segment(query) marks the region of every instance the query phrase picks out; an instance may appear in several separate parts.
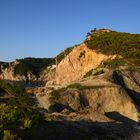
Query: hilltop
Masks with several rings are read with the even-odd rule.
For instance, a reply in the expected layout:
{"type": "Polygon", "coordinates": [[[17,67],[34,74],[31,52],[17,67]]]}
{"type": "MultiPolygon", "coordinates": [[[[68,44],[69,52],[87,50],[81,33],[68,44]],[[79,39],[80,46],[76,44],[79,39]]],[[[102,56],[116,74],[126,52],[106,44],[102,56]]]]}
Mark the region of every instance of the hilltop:
{"type": "Polygon", "coordinates": [[[105,29],[102,29],[91,33],[90,35],[90,39],[88,39],[84,42],[87,44],[87,47],[98,52],[100,52],[104,54],[115,54],[120,55],[125,59],[137,65],[140,65],[140,34],[134,34],[119,32],[109,30],[105,29]]]}

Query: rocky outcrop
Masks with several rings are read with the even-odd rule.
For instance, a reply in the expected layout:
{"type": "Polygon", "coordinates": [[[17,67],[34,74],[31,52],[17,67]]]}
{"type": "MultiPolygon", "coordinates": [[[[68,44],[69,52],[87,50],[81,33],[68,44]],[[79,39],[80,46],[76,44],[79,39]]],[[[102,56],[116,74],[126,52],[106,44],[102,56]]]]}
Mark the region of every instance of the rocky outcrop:
{"type": "MultiPolygon", "coordinates": [[[[132,75],[128,74],[128,72],[122,72],[109,70],[105,70],[107,71],[103,74],[95,76],[91,76],[85,79],[79,80],[78,82],[80,83],[73,83],[73,84],[66,87],[61,88],[52,92],[51,93],[52,90],[47,89],[43,91],[43,92],[36,95],[37,98],[41,106],[47,109],[48,110],[55,112],[60,112],[66,109],[73,112],[82,112],[84,111],[85,113],[88,108],[88,113],[85,114],[92,114],[90,117],[95,113],[96,114],[101,114],[103,115],[107,113],[113,113],[117,112],[122,115],[130,119],[135,121],[139,121],[139,108],[140,106],[138,101],[140,92],[139,88],[140,88],[133,80],[132,75]],[[122,79],[120,78],[118,77],[122,77],[122,79]]],[[[135,77],[135,80],[140,79],[135,77]]]]}
{"type": "MultiPolygon", "coordinates": [[[[44,70],[40,76],[40,80],[48,83],[46,84],[50,84],[47,82],[53,82],[54,77],[55,79],[56,65],[51,65],[53,66],[48,66],[46,70],[44,70]]],[[[51,83],[51,85],[52,85],[52,84],[51,83]]]]}
{"type": "Polygon", "coordinates": [[[37,77],[30,72],[28,72],[26,76],[24,75],[15,75],[14,72],[14,66],[20,63],[17,61],[14,62],[10,63],[10,64],[3,68],[1,64],[0,80],[1,79],[2,80],[17,81],[33,81],[37,80],[37,77]]]}
{"type": "Polygon", "coordinates": [[[90,70],[98,67],[101,63],[101,62],[109,59],[113,59],[116,58],[116,55],[106,55],[99,53],[96,52],[88,48],[87,48],[86,44],[82,44],[74,48],[71,53],[64,58],[58,65],[56,69],[56,73],[54,81],[55,81],[55,83],[59,85],[60,83],[61,85],[64,84],[69,83],[73,81],[75,81],[82,78],[85,74],[86,73],[90,70]]]}

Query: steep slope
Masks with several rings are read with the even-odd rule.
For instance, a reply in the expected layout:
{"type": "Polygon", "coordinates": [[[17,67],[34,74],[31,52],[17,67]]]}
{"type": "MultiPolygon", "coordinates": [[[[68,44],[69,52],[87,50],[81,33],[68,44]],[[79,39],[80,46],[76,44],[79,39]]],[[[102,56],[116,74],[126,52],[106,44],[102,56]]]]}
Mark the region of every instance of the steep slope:
{"type": "MultiPolygon", "coordinates": [[[[117,112],[124,116],[129,118],[135,121],[139,121],[139,111],[140,103],[139,105],[140,91],[140,86],[133,80],[133,76],[127,73],[130,71],[124,71],[120,72],[109,70],[107,70],[102,74],[90,76],[84,79],[77,81],[79,83],[73,83],[69,85],[53,91],[52,92],[48,90],[50,89],[46,89],[45,94],[40,92],[40,93],[36,95],[41,106],[49,110],[55,111],[56,112],[60,112],[64,110],[64,109],[68,109],[70,111],[82,112],[87,110],[88,108],[88,113],[85,114],[103,114],[111,112],[117,112]]],[[[140,72],[138,73],[139,77],[135,77],[136,80],[140,80],[139,78],[140,76],[140,72]]],[[[89,117],[92,118],[92,115],[89,117]]],[[[93,121],[95,121],[94,118],[93,121]]]]}
{"type": "Polygon", "coordinates": [[[51,65],[55,62],[53,58],[23,58],[25,59],[20,59],[10,63],[0,63],[1,68],[0,69],[0,79],[12,81],[22,81],[26,82],[31,81],[35,81],[39,80],[40,77],[42,72],[43,72],[43,70],[47,68],[47,67],[51,65]]]}
{"type": "Polygon", "coordinates": [[[101,29],[93,32],[88,35],[86,40],[81,44],[74,47],[62,60],[56,67],[53,71],[54,77],[48,81],[46,85],[42,91],[36,95],[37,98],[40,105],[41,106],[51,111],[62,112],[66,109],[70,111],[74,111],[78,112],[90,108],[90,113],[101,114],[105,115],[107,113],[116,112],[130,119],[139,122],[139,110],[140,106],[139,102],[140,96],[140,83],[139,85],[140,77],[140,73],[139,62],[136,60],[139,60],[139,35],[133,35],[125,33],[117,33],[113,31],[105,29],[101,29]],[[120,42],[125,44],[121,53],[121,49],[120,42]],[[133,49],[138,51],[135,55],[134,53],[133,49]],[[106,43],[106,39],[109,40],[110,44],[106,43]],[[116,45],[117,40],[115,40],[115,36],[118,41],[118,45],[116,45]],[[127,58],[132,53],[131,57],[127,58]],[[125,37],[122,39],[123,35],[125,37]],[[130,40],[130,45],[128,44],[130,40]],[[132,50],[131,44],[133,48],[132,50]]]}
{"type": "Polygon", "coordinates": [[[106,29],[101,29],[99,30],[91,31],[88,35],[85,41],[81,44],[71,48],[65,49],[67,50],[63,52],[55,58],[58,61],[56,69],[55,77],[52,83],[60,85],[69,83],[73,81],[75,81],[82,78],[89,70],[94,69],[98,67],[103,64],[111,67],[119,65],[126,65],[128,62],[128,65],[133,66],[131,67],[139,66],[140,62],[140,35],[138,34],[133,34],[117,32],[106,29]]]}
{"type": "Polygon", "coordinates": [[[105,29],[101,29],[91,33],[88,37],[90,39],[86,39],[85,42],[88,48],[89,48],[95,51],[100,52],[104,54],[115,54],[120,55],[125,59],[126,59],[131,62],[137,65],[140,65],[140,34],[133,34],[121,32],[118,32],[105,29]]]}
{"type": "MultiPolygon", "coordinates": [[[[34,75],[29,71],[25,74],[21,75],[19,74],[15,74],[15,67],[18,65],[20,65],[20,62],[16,61],[10,64],[6,67],[4,69],[2,66],[1,70],[0,79],[14,81],[22,81],[33,80],[37,80],[36,76],[34,75]]],[[[21,68],[20,71],[23,71],[23,68],[21,68]]]]}
{"type": "Polygon", "coordinates": [[[97,68],[101,63],[101,62],[109,59],[113,59],[116,58],[116,55],[106,55],[93,51],[88,48],[87,47],[84,43],[74,48],[58,65],[56,69],[56,75],[55,80],[56,84],[64,84],[69,83],[73,81],[75,81],[82,78],[89,70],[97,68]]]}

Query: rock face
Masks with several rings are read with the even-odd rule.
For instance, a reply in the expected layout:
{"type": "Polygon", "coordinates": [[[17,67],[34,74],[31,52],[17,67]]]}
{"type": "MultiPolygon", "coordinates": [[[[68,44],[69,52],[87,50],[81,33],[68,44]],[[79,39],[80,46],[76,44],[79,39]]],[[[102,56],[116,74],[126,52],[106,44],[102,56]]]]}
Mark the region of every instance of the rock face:
{"type": "Polygon", "coordinates": [[[135,121],[138,121],[138,112],[136,108],[131,99],[123,89],[119,87],[103,87],[105,88],[100,88],[80,91],[76,90],[68,90],[65,92],[63,94],[60,98],[60,103],[61,103],[66,106],[68,105],[71,108],[76,111],[83,110],[87,107],[90,107],[90,111],[92,112],[96,112],[97,113],[102,114],[110,112],[117,112],[135,121]]]}
{"type": "Polygon", "coordinates": [[[32,73],[28,72],[27,75],[27,76],[22,75],[24,76],[18,75],[14,75],[14,66],[18,64],[19,62],[16,61],[10,64],[4,68],[3,69],[1,65],[0,75],[0,79],[4,80],[15,81],[25,81],[29,80],[29,81],[33,80],[37,80],[36,75],[35,77],[32,73]]]}
{"type": "Polygon", "coordinates": [[[53,65],[48,67],[47,68],[47,69],[43,71],[43,72],[40,76],[40,80],[48,83],[49,82],[47,81],[52,82],[54,81],[50,81],[55,78],[56,66],[57,65],[53,65]]]}
{"type": "Polygon", "coordinates": [[[92,121],[96,121],[92,114],[101,114],[104,116],[109,113],[113,114],[118,113],[128,119],[138,122],[139,120],[139,114],[140,102],[139,104],[140,96],[140,70],[129,71],[126,65],[124,67],[113,70],[106,68],[101,67],[103,61],[119,58],[123,58],[121,56],[113,55],[106,55],[90,49],[89,49],[84,42],[80,45],[75,47],[56,67],[57,68],[43,76],[50,81],[45,86],[43,91],[36,95],[40,106],[46,109],[51,112],[66,112],[68,111],[73,112],[77,112],[78,116],[81,116],[80,112],[88,112],[88,119],[91,119],[92,121]],[[84,78],[85,74],[93,69],[95,70],[102,69],[102,73],[98,73],[97,75],[90,75],[84,78]]]}
{"type": "Polygon", "coordinates": [[[86,73],[90,70],[96,68],[100,65],[102,61],[104,61],[108,59],[113,59],[117,56],[115,55],[106,55],[99,53],[96,52],[87,48],[86,44],[82,43],[84,44],[79,45],[79,46],[74,48],[70,54],[66,56],[66,58],[59,63],[56,69],[55,83],[59,85],[60,84],[64,84],[69,83],[73,81],[75,81],[82,78],[85,74],[86,73]]]}
{"type": "Polygon", "coordinates": [[[91,76],[88,78],[77,81],[80,83],[74,83],[72,84],[77,86],[72,86],[64,87],[55,91],[56,92],[49,92],[49,89],[41,93],[36,95],[37,98],[41,106],[51,111],[56,112],[60,112],[66,109],[70,111],[82,112],[86,112],[87,108],[89,112],[85,114],[92,114],[90,117],[91,120],[93,114],[101,114],[103,115],[107,113],[113,113],[117,112],[125,117],[138,122],[139,120],[139,111],[140,103],[139,105],[140,93],[140,88],[136,81],[138,81],[140,77],[135,77],[135,81],[133,79],[135,75],[140,75],[139,71],[133,74],[128,74],[128,72],[126,71],[116,71],[108,70],[103,74],[95,76],[91,76]]]}

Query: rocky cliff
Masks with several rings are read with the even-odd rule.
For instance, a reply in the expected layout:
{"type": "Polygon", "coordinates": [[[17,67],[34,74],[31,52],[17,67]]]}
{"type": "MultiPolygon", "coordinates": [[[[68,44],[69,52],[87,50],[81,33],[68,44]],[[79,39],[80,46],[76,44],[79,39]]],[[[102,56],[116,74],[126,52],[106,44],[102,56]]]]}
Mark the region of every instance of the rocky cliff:
{"type": "Polygon", "coordinates": [[[51,73],[51,71],[54,65],[54,59],[52,58],[26,58],[22,59],[19,59],[15,61],[7,63],[3,62],[0,63],[0,78],[1,80],[22,82],[28,83],[43,83],[44,79],[49,80],[50,78],[48,77],[51,77],[47,75],[47,79],[43,74],[47,71],[45,69],[51,73]]]}
{"type": "Polygon", "coordinates": [[[70,54],[69,54],[60,62],[56,68],[56,73],[55,80],[54,80],[56,84],[64,84],[69,83],[73,81],[75,81],[82,78],[89,70],[97,68],[102,62],[107,60],[109,59],[113,59],[117,57],[116,55],[105,55],[101,53],[96,52],[88,48],[87,48],[86,44],[82,43],[82,44],[76,47],[72,50],[70,54]]]}
{"type": "MultiPolygon", "coordinates": [[[[101,114],[105,117],[109,113],[114,113],[116,112],[132,120],[138,122],[139,118],[140,102],[139,104],[140,96],[140,74],[139,65],[133,63],[132,59],[128,59],[116,50],[116,55],[114,52],[114,43],[113,46],[109,51],[112,49],[113,53],[107,53],[93,48],[91,49],[86,41],[89,41],[103,36],[107,34],[114,36],[114,32],[105,29],[97,31],[92,35],[88,36],[85,42],[81,44],[76,46],[70,50],[68,54],[64,55],[65,56],[52,71],[48,72],[44,77],[49,80],[46,85],[42,90],[37,90],[36,96],[38,100],[40,106],[46,109],[51,112],[59,112],[63,114],[65,111],[71,112],[75,112],[80,118],[83,111],[87,113],[83,118],[85,119],[88,114],[88,119],[92,119],[92,121],[99,120],[93,117],[93,114],[101,114]]],[[[102,44],[96,44],[100,46],[109,43],[105,40],[99,41],[99,43],[102,42],[102,44]]],[[[119,33],[117,36],[121,35],[119,33]]],[[[116,42],[114,40],[112,43],[116,42]]],[[[101,121],[103,119],[98,119],[101,121]]]]}
{"type": "MultiPolygon", "coordinates": [[[[36,96],[41,106],[51,111],[58,112],[60,112],[64,110],[64,109],[68,109],[70,111],[82,112],[87,110],[87,108],[89,112],[85,114],[101,114],[105,115],[105,113],[113,112],[117,112],[135,121],[139,121],[139,111],[140,103],[139,105],[140,91],[140,87],[137,83],[136,81],[140,80],[139,78],[140,76],[140,72],[137,72],[133,75],[128,74],[129,71],[125,72],[127,71],[120,72],[109,70],[103,71],[106,71],[102,74],[92,76],[92,75],[86,78],[76,81],[79,83],[74,83],[74,82],[69,85],[65,86],[53,91],[48,89],[48,88],[44,91],[39,92],[36,96]],[[137,73],[138,77],[135,77],[135,81],[133,80],[136,73],[137,73]]],[[[92,115],[89,117],[92,118],[92,115]]]]}
{"type": "Polygon", "coordinates": [[[25,75],[17,75],[19,74],[15,75],[14,70],[15,66],[21,63],[17,61],[11,63],[8,63],[10,64],[5,67],[3,65],[5,64],[1,65],[0,75],[0,79],[4,80],[15,81],[33,81],[37,80],[37,77],[30,72],[26,72],[28,73],[25,75]]]}

